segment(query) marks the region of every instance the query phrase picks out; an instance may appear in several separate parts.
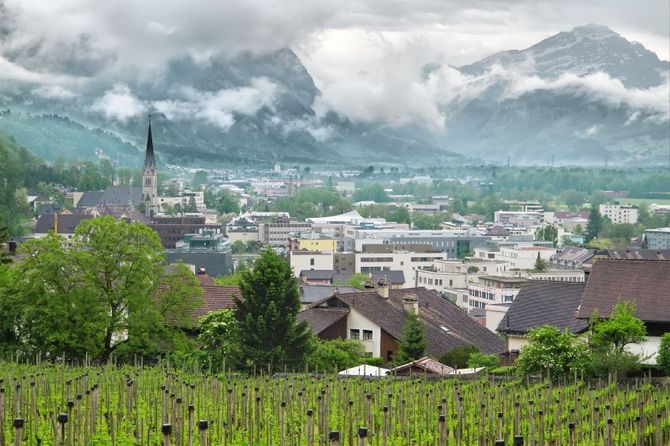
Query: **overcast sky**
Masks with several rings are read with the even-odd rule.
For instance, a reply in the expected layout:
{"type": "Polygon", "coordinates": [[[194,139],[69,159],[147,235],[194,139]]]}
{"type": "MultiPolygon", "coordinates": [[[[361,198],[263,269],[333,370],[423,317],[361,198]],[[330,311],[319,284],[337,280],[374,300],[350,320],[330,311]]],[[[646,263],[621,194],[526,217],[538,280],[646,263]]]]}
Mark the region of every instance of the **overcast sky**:
{"type": "MultiPolygon", "coordinates": [[[[557,32],[590,23],[605,24],[629,40],[637,40],[666,60],[670,58],[670,13],[668,0],[285,0],[0,0],[0,32],[6,36],[0,48],[3,54],[25,52],[26,48],[35,47],[32,57],[13,65],[0,57],[0,69],[7,76],[22,77],[48,84],[45,93],[67,95],[71,90],[58,90],[66,83],[76,83],[70,68],[77,67],[76,60],[86,60],[88,68],[93,60],[110,75],[156,70],[170,59],[187,53],[202,59],[220,52],[234,54],[240,51],[264,51],[289,46],[298,54],[326,98],[335,97],[350,83],[386,84],[385,95],[394,90],[412,97],[412,83],[422,66],[430,62],[456,66],[473,62],[497,51],[527,47],[557,32]]],[[[348,111],[355,116],[357,109],[348,111]]]]}

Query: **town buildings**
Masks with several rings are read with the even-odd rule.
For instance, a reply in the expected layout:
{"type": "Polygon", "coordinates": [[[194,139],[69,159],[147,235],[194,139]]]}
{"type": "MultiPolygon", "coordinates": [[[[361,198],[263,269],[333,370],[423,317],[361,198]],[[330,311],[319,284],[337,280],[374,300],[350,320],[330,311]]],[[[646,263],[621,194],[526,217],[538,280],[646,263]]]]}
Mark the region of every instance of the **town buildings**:
{"type": "Polygon", "coordinates": [[[606,203],[599,205],[599,211],[602,216],[610,219],[614,224],[636,224],[639,220],[639,210],[637,207],[630,204],[621,204],[606,203]]]}
{"type": "Polygon", "coordinates": [[[198,233],[185,234],[182,240],[177,242],[175,248],[167,249],[165,253],[168,263],[175,263],[180,261],[186,264],[194,265],[196,271],[206,271],[210,276],[219,277],[233,273],[233,266],[230,243],[221,233],[211,229],[205,229],[198,233]]]}
{"type": "Polygon", "coordinates": [[[150,221],[149,226],[158,233],[162,244],[165,248],[170,249],[176,248],[178,242],[182,240],[187,234],[199,234],[206,230],[211,231],[215,234],[222,234],[222,229],[221,224],[215,223],[207,223],[205,217],[197,216],[187,216],[183,217],[175,216],[153,216],[150,221]]]}
{"type": "Polygon", "coordinates": [[[655,249],[670,250],[670,226],[665,228],[651,229],[646,230],[644,235],[647,244],[647,248],[651,249],[655,249]]]}

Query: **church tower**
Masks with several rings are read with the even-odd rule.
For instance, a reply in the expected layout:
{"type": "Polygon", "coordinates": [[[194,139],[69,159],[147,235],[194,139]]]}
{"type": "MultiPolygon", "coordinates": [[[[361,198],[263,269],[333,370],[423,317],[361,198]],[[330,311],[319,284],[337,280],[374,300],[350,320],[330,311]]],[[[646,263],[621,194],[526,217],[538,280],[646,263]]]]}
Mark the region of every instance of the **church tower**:
{"type": "Polygon", "coordinates": [[[145,206],[145,215],[149,217],[154,215],[157,210],[157,198],[158,194],[157,189],[157,173],[156,169],[153,145],[151,125],[151,118],[149,118],[148,134],[145,159],[143,175],[142,195],[145,206]]]}

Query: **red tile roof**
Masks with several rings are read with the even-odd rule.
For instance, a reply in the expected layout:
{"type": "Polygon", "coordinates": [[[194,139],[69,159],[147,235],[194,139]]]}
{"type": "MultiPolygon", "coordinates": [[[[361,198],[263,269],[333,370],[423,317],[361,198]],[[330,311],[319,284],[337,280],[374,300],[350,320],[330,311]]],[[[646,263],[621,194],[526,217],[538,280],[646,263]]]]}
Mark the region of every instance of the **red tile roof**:
{"type": "Polygon", "coordinates": [[[628,301],[636,304],[636,317],[648,322],[670,322],[670,261],[656,260],[625,260],[603,259],[597,261],[593,266],[587,282],[578,317],[586,319],[590,317],[594,309],[597,309],[600,317],[608,317],[617,301],[628,301]]]}
{"type": "Polygon", "coordinates": [[[241,297],[241,293],[239,288],[234,286],[207,285],[203,285],[203,296],[204,304],[195,310],[194,317],[197,319],[211,312],[216,311],[230,309],[234,309],[235,305],[233,300],[233,296],[241,297]]]}

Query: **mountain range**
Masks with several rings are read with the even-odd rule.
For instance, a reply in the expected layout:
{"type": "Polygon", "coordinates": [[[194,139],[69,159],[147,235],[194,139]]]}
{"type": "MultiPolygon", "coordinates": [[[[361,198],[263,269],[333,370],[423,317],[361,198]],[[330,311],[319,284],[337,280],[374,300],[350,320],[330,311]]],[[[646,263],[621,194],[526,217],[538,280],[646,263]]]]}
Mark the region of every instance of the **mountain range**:
{"type": "MultiPolygon", "coordinates": [[[[269,54],[244,53],[231,58],[217,57],[201,60],[185,57],[171,61],[167,68],[153,76],[95,77],[97,60],[58,61],[69,83],[64,87],[54,82],[45,84],[5,79],[0,84],[0,129],[44,158],[95,159],[106,156],[124,165],[139,165],[146,131],[146,116],[151,113],[157,151],[165,164],[207,166],[253,163],[299,163],[366,164],[382,162],[434,165],[478,161],[502,162],[510,157],[518,164],[588,164],[653,165],[666,160],[670,141],[668,118],[668,62],[660,60],[654,53],[603,26],[589,25],[556,34],[526,49],[501,52],[461,68],[431,63],[423,68],[423,82],[435,93],[446,127],[436,132],[417,123],[396,127],[380,122],[358,122],[332,111],[323,111],[314,106],[321,93],[295,53],[286,48],[269,54]]],[[[39,68],[40,61],[31,56],[36,48],[16,48],[1,56],[18,67],[39,68]]]]}

